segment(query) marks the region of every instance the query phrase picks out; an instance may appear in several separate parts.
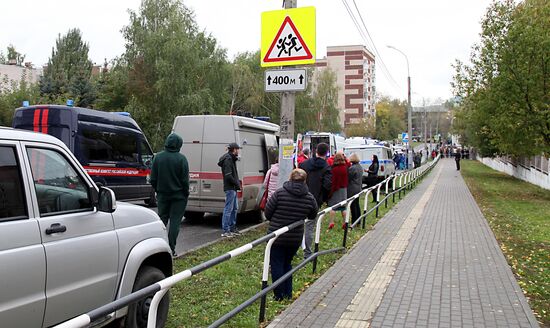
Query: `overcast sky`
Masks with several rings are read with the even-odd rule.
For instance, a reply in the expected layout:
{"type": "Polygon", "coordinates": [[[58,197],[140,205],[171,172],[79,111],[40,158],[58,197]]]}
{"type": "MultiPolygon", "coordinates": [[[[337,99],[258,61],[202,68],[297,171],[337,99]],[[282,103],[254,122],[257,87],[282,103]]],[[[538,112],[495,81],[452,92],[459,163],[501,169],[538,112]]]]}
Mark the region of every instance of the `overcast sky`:
{"type": "MultiPolygon", "coordinates": [[[[410,64],[413,104],[419,105],[422,98],[451,98],[450,82],[453,74],[451,65],[456,58],[467,61],[472,43],[477,42],[481,19],[490,0],[355,0],[382,59],[386,65],[397,86],[384,75],[377,60],[377,77],[376,84],[378,93],[406,99],[406,65],[404,57],[385,45],[393,45],[407,54],[410,64]]],[[[70,28],[77,27],[82,31],[85,41],[89,42],[91,59],[100,65],[106,57],[109,61],[124,51],[124,40],[120,32],[121,28],[128,23],[128,9],[138,10],[141,0],[19,0],[14,1],[2,1],[0,16],[0,48],[5,54],[5,48],[11,43],[21,52],[27,55],[26,60],[38,66],[46,63],[59,33],[64,33],[70,28]]],[[[192,8],[195,12],[198,24],[217,38],[221,46],[227,49],[231,59],[238,52],[258,50],[260,46],[260,16],[262,11],[281,9],[282,0],[183,0],[184,4],[192,8]]],[[[317,57],[321,58],[326,55],[326,47],[334,45],[365,44],[353,23],[341,0],[298,0],[298,6],[315,6],[317,13],[317,57]]],[[[353,0],[348,0],[349,5],[354,9],[353,0]]]]}

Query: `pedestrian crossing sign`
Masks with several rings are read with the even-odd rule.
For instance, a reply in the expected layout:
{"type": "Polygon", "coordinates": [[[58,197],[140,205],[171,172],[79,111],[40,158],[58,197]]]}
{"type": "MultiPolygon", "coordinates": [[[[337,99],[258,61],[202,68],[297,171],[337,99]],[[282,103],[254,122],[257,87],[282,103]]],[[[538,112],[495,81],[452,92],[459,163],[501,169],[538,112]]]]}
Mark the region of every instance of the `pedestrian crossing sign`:
{"type": "Polygon", "coordinates": [[[295,65],[315,64],[315,36],[316,32],[315,17],[315,7],[304,7],[264,12],[262,14],[261,53],[261,66],[265,67],[295,65]]]}

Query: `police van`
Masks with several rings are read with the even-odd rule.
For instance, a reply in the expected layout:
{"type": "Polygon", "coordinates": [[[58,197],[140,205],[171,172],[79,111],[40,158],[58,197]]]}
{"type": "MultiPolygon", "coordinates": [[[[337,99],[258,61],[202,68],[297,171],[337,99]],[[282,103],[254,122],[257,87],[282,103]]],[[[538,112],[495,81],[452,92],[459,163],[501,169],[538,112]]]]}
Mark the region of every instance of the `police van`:
{"type": "Polygon", "coordinates": [[[237,165],[237,169],[241,182],[242,190],[237,193],[239,209],[239,213],[258,211],[262,192],[262,186],[265,175],[278,156],[278,150],[277,135],[279,131],[278,125],[261,120],[247,117],[224,115],[192,115],[176,117],[173,126],[173,131],[182,137],[184,142],[181,152],[188,159],[190,176],[190,192],[185,217],[191,219],[202,218],[205,212],[214,213],[223,213],[225,201],[225,193],[223,189],[223,177],[218,162],[220,157],[227,152],[228,143],[237,143],[242,147],[237,165]]]}
{"type": "Polygon", "coordinates": [[[114,113],[70,106],[52,105],[35,105],[16,109],[13,121],[13,127],[47,134],[57,137],[69,148],[97,185],[111,188],[115,192],[117,200],[143,200],[150,205],[155,205],[155,193],[148,181],[153,154],[148,141],[136,122],[126,113],[114,113]]]}
{"type": "Polygon", "coordinates": [[[377,145],[356,145],[352,146],[348,146],[344,148],[344,153],[348,158],[355,152],[358,156],[363,169],[363,179],[365,182],[368,175],[368,169],[372,162],[372,155],[377,155],[379,162],[379,167],[378,176],[379,180],[383,180],[391,175],[395,173],[395,164],[393,160],[393,155],[392,150],[388,147],[377,145]]]}

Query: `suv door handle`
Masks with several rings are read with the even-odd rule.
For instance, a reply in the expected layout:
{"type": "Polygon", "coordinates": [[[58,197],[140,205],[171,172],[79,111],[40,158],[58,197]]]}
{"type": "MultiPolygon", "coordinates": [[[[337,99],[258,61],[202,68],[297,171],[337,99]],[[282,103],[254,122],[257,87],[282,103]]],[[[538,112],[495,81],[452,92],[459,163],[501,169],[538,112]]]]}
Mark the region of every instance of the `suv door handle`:
{"type": "Polygon", "coordinates": [[[50,227],[46,229],[45,233],[48,235],[55,233],[62,233],[66,231],[67,230],[66,226],[62,225],[59,223],[55,223],[50,226],[50,227]]]}

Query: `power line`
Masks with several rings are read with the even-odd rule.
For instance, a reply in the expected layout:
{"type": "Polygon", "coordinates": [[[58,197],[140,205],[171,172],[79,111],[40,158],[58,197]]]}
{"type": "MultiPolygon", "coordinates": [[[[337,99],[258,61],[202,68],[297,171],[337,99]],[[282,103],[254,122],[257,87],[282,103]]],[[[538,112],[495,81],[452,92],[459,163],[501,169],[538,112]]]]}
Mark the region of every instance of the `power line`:
{"type": "Polygon", "coordinates": [[[375,53],[378,57],[379,58],[382,65],[387,72],[392,81],[393,82],[397,84],[395,80],[387,68],[378,50],[377,49],[374,41],[370,34],[366,25],[359,9],[357,5],[355,0],[353,0],[353,3],[361,21],[364,28],[368,37],[370,40],[373,46],[375,53]]]}
{"type": "Polygon", "coordinates": [[[395,80],[387,68],[382,58],[375,45],[374,41],[371,36],[368,30],[360,12],[355,1],[353,0],[356,9],[364,29],[361,26],[352,9],[346,1],[347,0],[342,0],[342,4],[343,3],[360,35],[368,47],[374,50],[375,54],[380,62],[381,71],[386,78],[390,84],[392,88],[399,93],[403,91],[399,84],[395,80]]]}
{"type": "MultiPolygon", "coordinates": [[[[342,2],[346,8],[356,27],[367,46],[368,46],[372,49],[375,47],[372,44],[372,40],[368,38],[363,30],[359,24],[354,14],[353,15],[353,10],[349,6],[349,5],[346,1],[342,0],[342,2]]],[[[388,81],[390,85],[395,91],[399,93],[402,91],[399,86],[395,81],[390,75],[382,61],[379,66],[381,71],[388,81]]]]}

